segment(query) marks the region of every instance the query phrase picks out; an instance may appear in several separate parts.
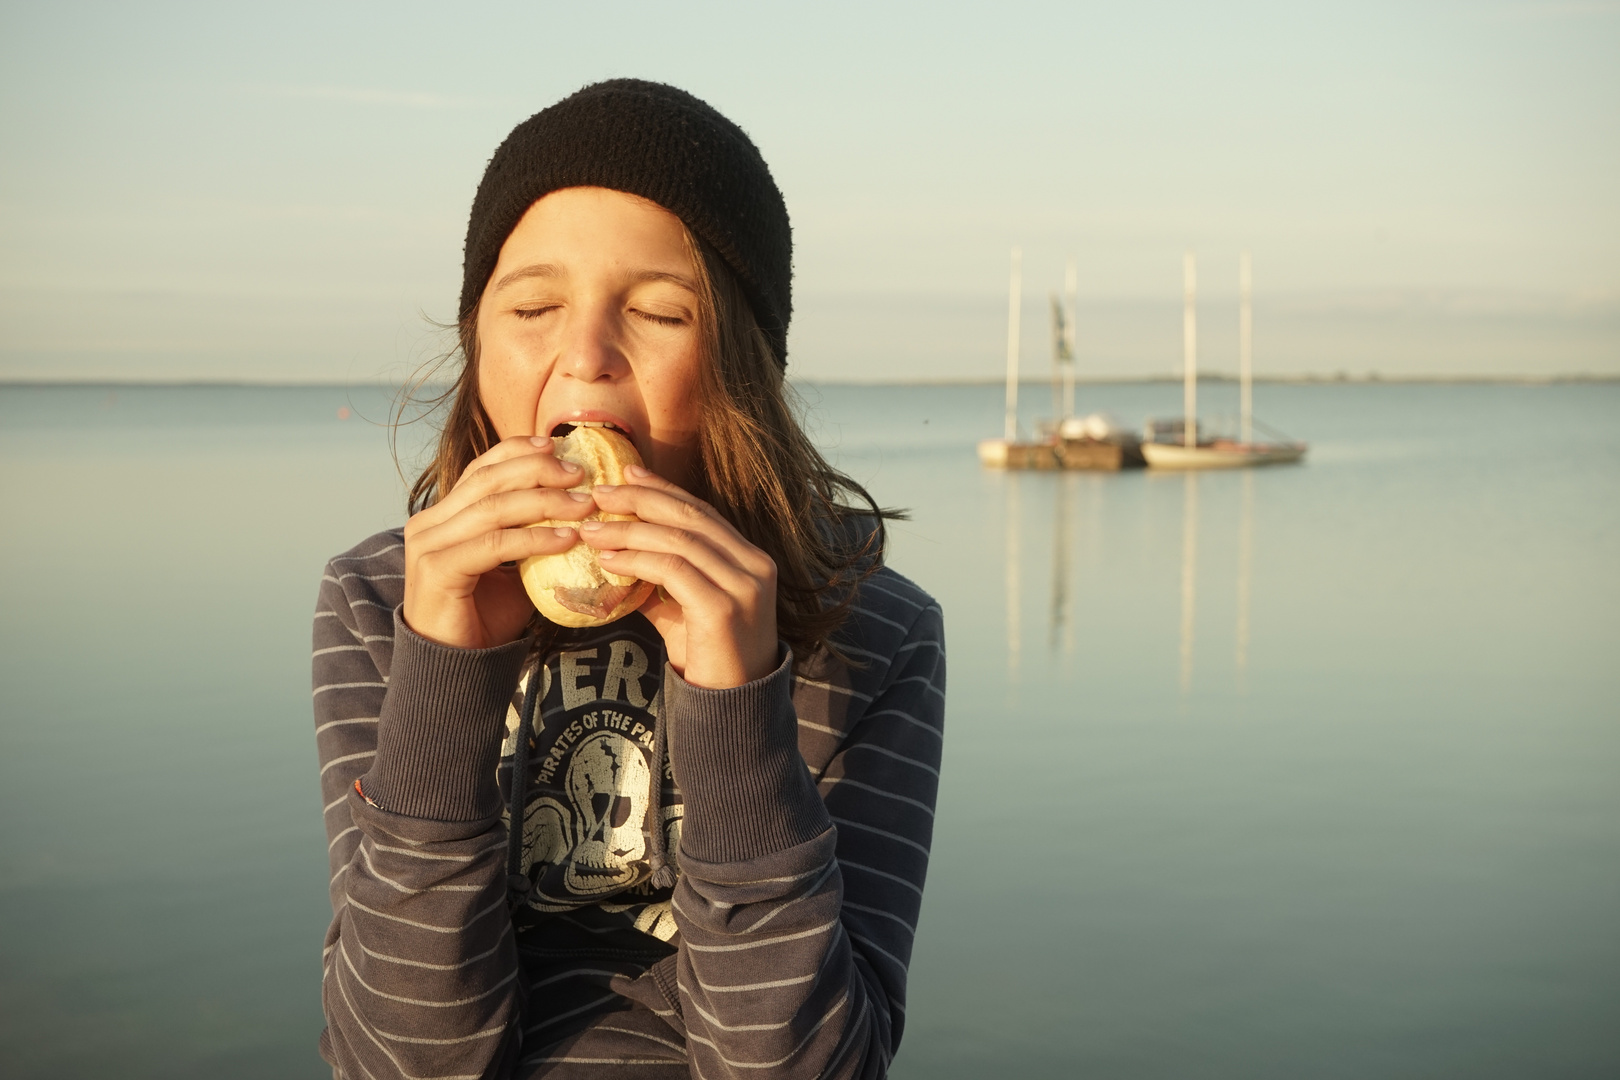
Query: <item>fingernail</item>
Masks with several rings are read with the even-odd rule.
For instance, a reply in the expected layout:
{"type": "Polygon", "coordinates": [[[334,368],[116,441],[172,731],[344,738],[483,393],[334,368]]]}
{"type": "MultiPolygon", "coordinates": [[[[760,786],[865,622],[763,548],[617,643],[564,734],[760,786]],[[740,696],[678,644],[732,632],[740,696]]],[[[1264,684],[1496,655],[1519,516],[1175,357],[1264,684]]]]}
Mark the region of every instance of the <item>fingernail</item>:
{"type": "Polygon", "coordinates": [[[582,492],[569,491],[568,493],[571,499],[578,502],[588,502],[592,498],[589,494],[582,492]]]}
{"type": "Polygon", "coordinates": [[[602,550],[597,553],[598,560],[610,560],[614,557],[616,553],[610,550],[602,550]]]}
{"type": "Polygon", "coordinates": [[[639,478],[645,478],[652,475],[651,471],[640,465],[636,465],[632,464],[625,469],[626,474],[632,477],[639,478]]]}
{"type": "Polygon", "coordinates": [[[549,437],[541,436],[533,436],[529,438],[531,443],[535,447],[549,450],[553,449],[553,445],[552,441],[549,437]]]}
{"type": "Polygon", "coordinates": [[[573,530],[566,527],[556,527],[554,530],[555,534],[560,537],[567,537],[573,534],[573,530]]]}
{"type": "Polygon", "coordinates": [[[594,489],[598,492],[610,493],[616,490],[617,485],[597,485],[594,489]]]}
{"type": "Polygon", "coordinates": [[[564,471],[571,473],[578,473],[582,470],[578,464],[568,461],[562,461],[561,464],[564,471]]]}
{"type": "Polygon", "coordinates": [[[593,532],[601,529],[604,524],[600,521],[585,521],[579,526],[582,531],[588,531],[593,532]]]}

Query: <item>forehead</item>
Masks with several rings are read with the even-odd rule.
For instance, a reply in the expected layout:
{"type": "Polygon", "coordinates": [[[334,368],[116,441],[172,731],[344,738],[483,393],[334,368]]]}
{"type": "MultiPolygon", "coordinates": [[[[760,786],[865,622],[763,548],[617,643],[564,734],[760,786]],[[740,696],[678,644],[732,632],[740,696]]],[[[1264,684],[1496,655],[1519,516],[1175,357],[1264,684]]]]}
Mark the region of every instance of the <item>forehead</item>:
{"type": "Polygon", "coordinates": [[[673,213],[645,198],[609,189],[593,187],[575,187],[552,192],[532,204],[502,246],[494,277],[495,282],[516,266],[541,260],[555,265],[560,273],[614,269],[677,272],[691,270],[692,253],[685,226],[673,213]]]}

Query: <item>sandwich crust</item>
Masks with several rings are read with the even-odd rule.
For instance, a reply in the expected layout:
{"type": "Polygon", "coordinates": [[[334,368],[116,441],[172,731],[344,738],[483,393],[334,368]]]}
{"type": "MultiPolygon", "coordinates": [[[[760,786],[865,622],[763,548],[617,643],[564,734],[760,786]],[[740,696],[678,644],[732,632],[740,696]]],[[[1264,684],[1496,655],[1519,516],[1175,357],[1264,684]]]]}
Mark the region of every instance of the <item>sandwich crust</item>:
{"type": "MultiPolygon", "coordinates": [[[[600,563],[596,550],[580,541],[563,553],[526,558],[519,564],[520,577],[532,602],[546,619],[560,626],[587,627],[608,624],[639,608],[653,592],[652,584],[609,572],[600,563]]],[[[588,493],[597,484],[618,485],[624,483],[626,467],[642,464],[634,445],[616,430],[600,426],[575,426],[566,436],[552,437],[555,457],[581,466],[581,481],[568,490],[588,493]]],[[[635,521],[634,515],[614,515],[597,510],[584,520],[635,521]]],[[[529,527],[577,527],[581,522],[545,519],[529,527]]]]}

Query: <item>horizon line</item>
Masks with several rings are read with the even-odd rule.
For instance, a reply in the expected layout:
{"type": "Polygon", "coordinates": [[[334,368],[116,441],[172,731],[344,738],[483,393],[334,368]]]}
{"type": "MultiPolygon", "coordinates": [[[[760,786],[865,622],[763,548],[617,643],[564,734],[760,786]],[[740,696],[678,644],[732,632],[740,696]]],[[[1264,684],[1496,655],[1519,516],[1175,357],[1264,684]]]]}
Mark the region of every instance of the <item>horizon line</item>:
{"type": "MultiPolygon", "coordinates": [[[[1620,373],[1568,372],[1553,374],[1512,374],[1460,373],[1396,374],[1338,371],[1323,373],[1254,375],[1252,381],[1258,384],[1479,384],[1530,385],[1620,382],[1620,373]]],[[[209,378],[36,378],[0,376],[0,388],[83,388],[106,387],[287,389],[346,388],[399,389],[404,383],[381,380],[284,380],[209,378]]],[[[1005,377],[989,376],[870,380],[843,378],[795,378],[788,381],[817,386],[902,387],[1005,386],[1005,377]]],[[[1179,372],[1149,375],[1094,376],[1075,378],[1076,385],[1117,385],[1182,383],[1183,377],[1179,372]]],[[[1219,371],[1199,372],[1198,382],[1239,383],[1238,375],[1219,371]]],[[[1019,379],[1019,386],[1047,387],[1053,380],[1044,377],[1019,379]]]]}

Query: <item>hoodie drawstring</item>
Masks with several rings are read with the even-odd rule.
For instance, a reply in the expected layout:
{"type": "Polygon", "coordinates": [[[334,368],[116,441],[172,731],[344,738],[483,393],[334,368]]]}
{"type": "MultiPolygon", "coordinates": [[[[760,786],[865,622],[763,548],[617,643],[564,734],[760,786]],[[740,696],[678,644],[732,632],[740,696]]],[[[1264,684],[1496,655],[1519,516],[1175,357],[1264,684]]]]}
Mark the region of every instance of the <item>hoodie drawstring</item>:
{"type": "Polygon", "coordinates": [[[662,817],[663,776],[665,767],[665,746],[666,724],[660,714],[654,720],[653,756],[650,783],[648,818],[650,835],[650,849],[651,887],[659,890],[673,887],[676,882],[676,871],[667,861],[666,837],[662,817]]]}
{"type": "Polygon", "coordinates": [[[538,663],[529,676],[515,738],[510,786],[507,879],[509,907],[514,909],[524,902],[532,886],[529,877],[522,872],[523,821],[528,783],[527,770],[530,740],[540,696],[539,691],[543,681],[538,663]]]}

